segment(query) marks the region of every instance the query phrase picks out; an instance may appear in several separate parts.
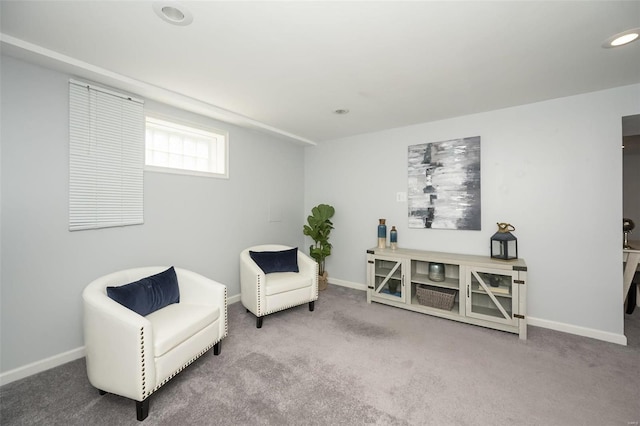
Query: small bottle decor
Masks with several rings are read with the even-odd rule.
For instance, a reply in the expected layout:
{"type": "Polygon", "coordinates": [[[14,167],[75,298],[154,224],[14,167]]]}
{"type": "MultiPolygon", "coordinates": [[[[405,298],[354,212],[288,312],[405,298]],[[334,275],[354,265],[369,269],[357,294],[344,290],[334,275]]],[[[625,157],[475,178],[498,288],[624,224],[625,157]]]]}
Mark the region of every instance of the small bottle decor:
{"type": "Polygon", "coordinates": [[[395,226],[392,226],[392,228],[390,232],[390,245],[391,249],[397,249],[397,231],[395,226]]]}
{"type": "Polygon", "coordinates": [[[378,248],[386,248],[386,236],[387,234],[386,219],[379,219],[378,232],[378,248]]]}

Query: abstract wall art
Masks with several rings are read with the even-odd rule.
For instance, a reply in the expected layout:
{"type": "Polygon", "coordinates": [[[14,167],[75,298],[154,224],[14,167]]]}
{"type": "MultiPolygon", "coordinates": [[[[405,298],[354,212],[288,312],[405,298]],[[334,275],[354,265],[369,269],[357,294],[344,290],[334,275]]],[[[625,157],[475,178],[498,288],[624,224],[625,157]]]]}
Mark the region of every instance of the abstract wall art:
{"type": "Polygon", "coordinates": [[[410,228],[452,229],[459,230],[481,230],[481,175],[480,136],[471,137],[409,146],[408,151],[408,215],[410,228]]]}

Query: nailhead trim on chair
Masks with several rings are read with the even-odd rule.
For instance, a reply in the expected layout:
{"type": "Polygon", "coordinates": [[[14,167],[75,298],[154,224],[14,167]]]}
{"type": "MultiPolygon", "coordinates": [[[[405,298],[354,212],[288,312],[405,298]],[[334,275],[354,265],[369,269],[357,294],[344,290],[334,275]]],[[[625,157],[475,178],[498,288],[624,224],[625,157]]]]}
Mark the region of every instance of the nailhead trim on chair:
{"type": "Polygon", "coordinates": [[[195,356],[178,369],[171,374],[171,375],[166,378],[151,391],[147,395],[147,397],[156,391],[188,366],[205,353],[213,347],[217,343],[223,339],[219,339],[219,340],[212,344],[208,346],[195,356]]]}
{"type": "Polygon", "coordinates": [[[265,316],[270,314],[273,313],[288,309],[294,307],[307,303],[318,300],[318,296],[314,299],[305,299],[299,302],[296,302],[292,304],[287,305],[278,309],[273,310],[265,312],[261,315],[259,316],[265,316]]]}
{"type": "Polygon", "coordinates": [[[257,316],[262,316],[266,315],[261,311],[261,303],[260,305],[261,297],[261,288],[260,275],[257,275],[257,284],[256,288],[257,292],[257,316]]]}
{"type": "Polygon", "coordinates": [[[227,289],[225,285],[225,332],[221,339],[227,336],[228,334],[228,306],[227,293],[227,289]]]}
{"type": "Polygon", "coordinates": [[[317,300],[319,296],[319,287],[318,283],[319,269],[319,264],[316,262],[315,266],[316,272],[315,276],[316,284],[315,300],[317,300]]]}
{"type": "Polygon", "coordinates": [[[141,343],[142,365],[142,400],[149,396],[165,384],[171,379],[204,354],[228,335],[228,318],[227,311],[228,307],[227,290],[225,287],[225,331],[223,336],[215,342],[205,348],[199,353],[179,368],[166,378],[152,390],[145,394],[145,368],[144,345],[143,327],[141,329],[141,343]]]}
{"type": "Polygon", "coordinates": [[[140,372],[141,370],[142,395],[141,400],[145,399],[146,385],[145,360],[144,341],[144,330],[143,326],[140,330],[140,341],[141,355],[140,359],[141,363],[141,367],[140,372]]]}

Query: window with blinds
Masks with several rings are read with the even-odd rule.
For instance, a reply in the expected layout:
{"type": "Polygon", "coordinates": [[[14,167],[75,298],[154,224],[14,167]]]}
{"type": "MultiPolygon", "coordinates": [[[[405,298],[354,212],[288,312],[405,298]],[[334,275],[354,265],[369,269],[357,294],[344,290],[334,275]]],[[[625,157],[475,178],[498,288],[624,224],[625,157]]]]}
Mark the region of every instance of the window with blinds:
{"type": "Polygon", "coordinates": [[[70,178],[69,201],[69,227],[70,231],[140,224],[143,224],[143,179],[145,124],[143,106],[143,101],[106,89],[70,79],[70,178]]]}

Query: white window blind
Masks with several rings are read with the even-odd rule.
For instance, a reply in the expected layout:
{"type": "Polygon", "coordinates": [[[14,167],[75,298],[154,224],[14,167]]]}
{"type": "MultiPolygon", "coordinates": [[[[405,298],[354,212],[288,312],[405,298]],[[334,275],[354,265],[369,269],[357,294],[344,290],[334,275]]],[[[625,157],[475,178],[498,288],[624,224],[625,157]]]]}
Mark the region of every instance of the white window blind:
{"type": "Polygon", "coordinates": [[[105,89],[70,79],[70,162],[69,227],[70,231],[139,224],[143,223],[143,179],[145,124],[143,106],[143,101],[105,89]]]}

